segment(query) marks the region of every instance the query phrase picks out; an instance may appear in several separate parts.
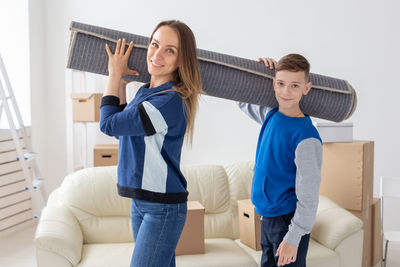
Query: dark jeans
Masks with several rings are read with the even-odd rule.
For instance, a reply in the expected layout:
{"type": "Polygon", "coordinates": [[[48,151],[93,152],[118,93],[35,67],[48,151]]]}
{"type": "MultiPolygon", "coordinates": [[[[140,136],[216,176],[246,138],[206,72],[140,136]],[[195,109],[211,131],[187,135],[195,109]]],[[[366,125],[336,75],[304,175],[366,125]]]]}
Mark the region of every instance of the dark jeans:
{"type": "MultiPolygon", "coordinates": [[[[278,257],[275,257],[278,248],[284,237],[288,231],[288,227],[294,214],[294,212],[288,214],[275,217],[262,217],[261,224],[261,242],[262,250],[261,267],[273,267],[277,266],[278,261],[278,257]]],[[[284,265],[286,267],[306,267],[306,257],[308,249],[310,235],[308,234],[302,237],[299,245],[297,254],[297,258],[295,262],[290,264],[284,265]]]]}

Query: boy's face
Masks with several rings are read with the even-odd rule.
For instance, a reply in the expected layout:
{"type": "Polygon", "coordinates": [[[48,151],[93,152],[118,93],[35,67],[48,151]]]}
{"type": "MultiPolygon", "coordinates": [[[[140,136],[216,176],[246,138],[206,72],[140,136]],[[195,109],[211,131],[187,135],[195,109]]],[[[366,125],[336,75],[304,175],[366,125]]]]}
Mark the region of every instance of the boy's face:
{"type": "Polygon", "coordinates": [[[303,95],[305,95],[310,91],[311,87],[311,82],[306,83],[305,77],[305,73],[302,71],[295,72],[284,70],[276,72],[273,84],[276,98],[279,104],[279,108],[288,109],[288,110],[295,109],[299,108],[299,103],[303,95]]]}

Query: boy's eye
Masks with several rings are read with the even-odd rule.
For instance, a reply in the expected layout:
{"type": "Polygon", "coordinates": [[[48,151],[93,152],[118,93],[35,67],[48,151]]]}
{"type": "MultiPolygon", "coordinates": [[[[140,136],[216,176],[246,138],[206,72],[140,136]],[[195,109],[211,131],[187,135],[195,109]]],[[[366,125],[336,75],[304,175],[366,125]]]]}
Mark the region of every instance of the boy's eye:
{"type": "Polygon", "coordinates": [[[283,82],[278,82],[278,86],[282,87],[283,86],[284,86],[283,82]]]}
{"type": "Polygon", "coordinates": [[[293,84],[292,87],[294,88],[298,88],[300,86],[297,84],[293,84]]]}

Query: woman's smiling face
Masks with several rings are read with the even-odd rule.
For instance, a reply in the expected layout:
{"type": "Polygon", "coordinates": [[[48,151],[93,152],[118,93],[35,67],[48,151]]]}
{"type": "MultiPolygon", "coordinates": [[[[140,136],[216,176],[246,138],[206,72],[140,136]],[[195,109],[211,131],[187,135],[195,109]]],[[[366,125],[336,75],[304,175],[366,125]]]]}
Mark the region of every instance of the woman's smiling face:
{"type": "Polygon", "coordinates": [[[149,45],[147,53],[147,59],[148,71],[153,78],[160,79],[167,81],[171,80],[173,76],[173,73],[177,70],[178,66],[178,62],[179,40],[178,34],[171,28],[167,26],[161,26],[154,34],[152,39],[149,45]]]}

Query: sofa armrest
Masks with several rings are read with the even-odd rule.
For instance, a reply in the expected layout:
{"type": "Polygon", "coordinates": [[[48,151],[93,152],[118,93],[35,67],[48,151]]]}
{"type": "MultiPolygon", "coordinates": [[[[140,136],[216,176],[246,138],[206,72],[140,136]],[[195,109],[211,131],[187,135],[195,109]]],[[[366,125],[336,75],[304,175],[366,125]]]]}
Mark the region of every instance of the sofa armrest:
{"type": "Polygon", "coordinates": [[[315,222],[314,226],[311,233],[311,237],[318,242],[333,250],[346,238],[358,231],[362,229],[363,224],[361,220],[346,210],[342,208],[326,197],[320,196],[318,211],[315,222]]]}
{"type": "MultiPolygon", "coordinates": [[[[35,243],[37,252],[40,251],[48,251],[63,257],[70,262],[72,266],[76,266],[80,262],[83,243],[83,235],[79,224],[75,216],[67,208],[62,206],[52,207],[47,206],[43,211],[35,235],[35,243]]],[[[39,255],[46,255],[42,253],[37,253],[38,266],[43,266],[38,264],[44,262],[49,262],[45,259],[41,259],[39,255]]],[[[55,266],[53,262],[53,266],[55,266]]]]}
{"type": "Polygon", "coordinates": [[[360,230],[347,237],[336,247],[335,251],[339,255],[340,263],[340,267],[347,267],[362,266],[363,254],[363,230],[360,230]]]}
{"type": "Polygon", "coordinates": [[[64,257],[49,251],[38,248],[36,251],[36,255],[37,265],[39,267],[55,267],[53,266],[62,267],[73,267],[73,266],[69,260],[68,260],[64,257]]]}

